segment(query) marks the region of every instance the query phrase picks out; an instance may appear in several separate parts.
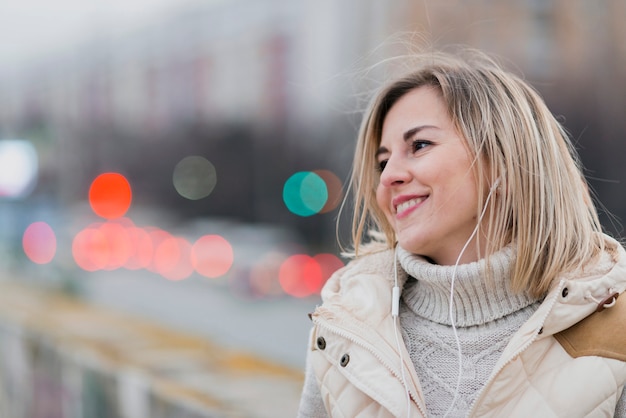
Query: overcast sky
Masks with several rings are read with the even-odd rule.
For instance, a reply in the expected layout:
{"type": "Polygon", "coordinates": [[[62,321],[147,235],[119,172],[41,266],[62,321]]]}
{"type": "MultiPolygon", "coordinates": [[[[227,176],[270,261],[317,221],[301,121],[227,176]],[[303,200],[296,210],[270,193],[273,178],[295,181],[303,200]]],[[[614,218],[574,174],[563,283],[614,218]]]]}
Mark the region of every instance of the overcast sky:
{"type": "Polygon", "coordinates": [[[120,31],[156,17],[192,1],[217,1],[215,0],[0,0],[0,66],[18,62],[44,52],[61,48],[98,33],[112,30],[120,31]]]}

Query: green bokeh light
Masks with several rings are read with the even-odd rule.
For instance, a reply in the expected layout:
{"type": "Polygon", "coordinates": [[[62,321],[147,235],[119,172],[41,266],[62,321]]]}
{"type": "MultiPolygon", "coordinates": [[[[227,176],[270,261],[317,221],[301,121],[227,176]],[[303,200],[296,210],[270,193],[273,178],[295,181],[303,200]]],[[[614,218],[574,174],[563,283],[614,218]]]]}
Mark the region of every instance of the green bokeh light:
{"type": "Polygon", "coordinates": [[[283,190],[283,200],[289,211],[297,215],[305,217],[317,214],[324,206],[328,199],[328,191],[326,183],[320,176],[313,172],[298,172],[294,174],[285,182],[283,190]]]}

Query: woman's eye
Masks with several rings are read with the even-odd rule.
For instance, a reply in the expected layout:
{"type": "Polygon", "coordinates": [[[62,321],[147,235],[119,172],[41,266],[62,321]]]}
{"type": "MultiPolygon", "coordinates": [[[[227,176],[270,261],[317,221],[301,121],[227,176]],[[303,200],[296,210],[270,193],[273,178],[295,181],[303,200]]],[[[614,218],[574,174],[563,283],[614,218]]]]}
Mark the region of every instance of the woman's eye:
{"type": "Polygon", "coordinates": [[[378,163],[378,171],[381,172],[384,170],[387,164],[388,160],[384,160],[379,162],[378,163]]]}
{"type": "Polygon", "coordinates": [[[416,152],[432,144],[432,142],[423,140],[415,140],[414,142],[413,140],[412,146],[413,152],[416,152]]]}

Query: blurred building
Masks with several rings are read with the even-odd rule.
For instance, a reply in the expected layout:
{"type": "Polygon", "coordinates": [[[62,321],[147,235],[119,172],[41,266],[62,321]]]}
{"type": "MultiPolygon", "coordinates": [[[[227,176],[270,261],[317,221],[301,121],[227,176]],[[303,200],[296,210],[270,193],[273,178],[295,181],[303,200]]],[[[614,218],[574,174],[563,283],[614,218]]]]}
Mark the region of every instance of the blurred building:
{"type": "MultiPolygon", "coordinates": [[[[382,59],[402,51],[393,34],[401,32],[418,33],[408,40],[442,46],[461,43],[493,52],[521,71],[562,113],[588,116],[589,125],[600,127],[601,136],[609,138],[626,130],[621,113],[626,104],[626,28],[620,23],[626,12],[624,0],[519,0],[503,2],[484,0],[410,1],[350,0],[340,1],[234,0],[214,3],[181,3],[180,9],[165,18],[123,32],[103,31],[86,36],[79,46],[48,54],[44,59],[22,65],[18,72],[0,74],[0,131],[9,136],[34,138],[43,154],[41,171],[55,191],[69,201],[79,198],[94,170],[113,166],[158,164],[177,149],[220,153],[227,178],[240,177],[229,189],[239,188],[239,193],[224,193],[220,204],[232,208],[235,195],[246,195],[240,216],[254,220],[284,220],[278,208],[283,204],[267,183],[276,183],[298,169],[327,168],[346,176],[363,96],[384,77],[384,66],[375,65],[382,59]],[[581,94],[589,103],[580,103],[581,94]]],[[[163,195],[154,177],[143,182],[156,195],[163,195]]],[[[139,178],[149,178],[147,170],[128,168],[139,178]]],[[[574,134],[587,129],[573,117],[574,134]]],[[[611,204],[626,212],[624,201],[611,204]]],[[[613,180],[621,174],[613,171],[605,175],[613,180]]],[[[194,210],[211,214],[212,209],[201,207],[194,210]]]]}
{"type": "Polygon", "coordinates": [[[9,78],[2,78],[1,119],[3,130],[18,130],[33,117],[67,126],[112,124],[129,130],[152,131],[191,121],[250,121],[254,123],[282,123],[286,120],[311,121],[312,126],[334,113],[358,91],[358,85],[351,85],[352,72],[369,67],[398,47],[388,40],[396,32],[415,31],[419,38],[435,45],[465,44],[487,50],[509,60],[533,80],[564,79],[573,82],[590,75],[615,76],[611,82],[624,81],[626,64],[626,30],[620,22],[626,14],[626,3],[622,0],[591,2],[580,0],[518,0],[495,3],[487,0],[397,1],[392,5],[378,0],[321,1],[317,2],[274,0],[235,0],[215,3],[189,3],[167,18],[120,33],[113,31],[88,34],[78,47],[49,54],[39,62],[30,62],[9,78]]]}

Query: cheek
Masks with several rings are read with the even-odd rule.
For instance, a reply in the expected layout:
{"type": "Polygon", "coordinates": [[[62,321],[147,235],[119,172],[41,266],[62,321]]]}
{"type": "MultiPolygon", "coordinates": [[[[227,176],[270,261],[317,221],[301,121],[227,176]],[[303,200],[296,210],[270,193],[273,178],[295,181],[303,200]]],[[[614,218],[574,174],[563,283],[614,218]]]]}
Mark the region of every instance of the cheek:
{"type": "Polygon", "coordinates": [[[453,194],[453,199],[454,205],[459,213],[459,215],[463,214],[467,217],[475,218],[479,199],[478,196],[477,186],[474,180],[465,178],[461,183],[460,187],[457,186],[456,190],[453,194]]]}
{"type": "Polygon", "coordinates": [[[446,164],[446,168],[440,167],[438,171],[432,170],[437,173],[436,178],[432,178],[432,183],[441,185],[445,188],[446,194],[455,195],[465,200],[469,197],[475,198],[477,194],[477,187],[476,180],[469,161],[465,158],[460,158],[453,162],[446,164]]]}

